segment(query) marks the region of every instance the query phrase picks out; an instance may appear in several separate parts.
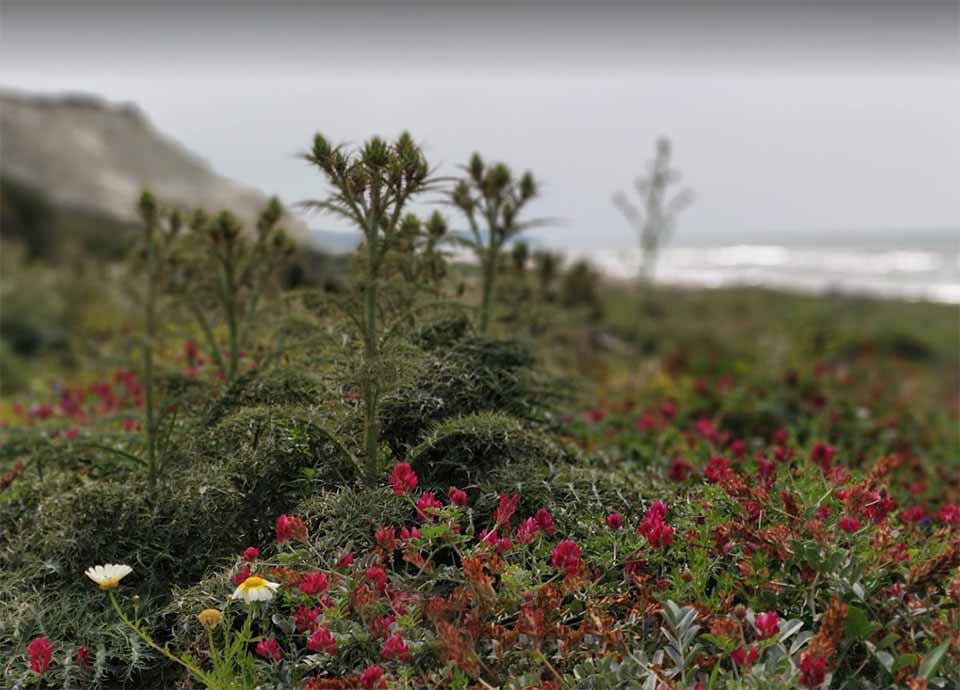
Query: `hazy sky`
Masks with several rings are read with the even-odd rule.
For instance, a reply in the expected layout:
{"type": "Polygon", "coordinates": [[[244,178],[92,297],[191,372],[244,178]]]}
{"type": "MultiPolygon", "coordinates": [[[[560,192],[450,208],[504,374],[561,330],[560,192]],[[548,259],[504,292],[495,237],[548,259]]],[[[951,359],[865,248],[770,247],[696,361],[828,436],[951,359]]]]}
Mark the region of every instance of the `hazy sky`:
{"type": "MultiPolygon", "coordinates": [[[[320,178],[294,154],[306,148],[317,128],[336,140],[356,142],[375,132],[391,137],[405,128],[426,145],[431,162],[448,175],[474,151],[536,173],[544,185],[534,213],[564,219],[543,238],[572,247],[631,245],[634,237],[609,199],[644,169],[658,134],[673,138],[676,163],[698,199],[680,220],[677,241],[761,239],[862,230],[960,226],[960,46],[957,2],[708,3],[468,3],[276,3],[19,2],[4,0],[0,6],[0,85],[40,91],[84,91],[138,104],[158,127],[210,162],[218,172],[293,201],[320,194],[320,178]]],[[[329,219],[313,218],[313,226],[336,227],[329,219]]]]}

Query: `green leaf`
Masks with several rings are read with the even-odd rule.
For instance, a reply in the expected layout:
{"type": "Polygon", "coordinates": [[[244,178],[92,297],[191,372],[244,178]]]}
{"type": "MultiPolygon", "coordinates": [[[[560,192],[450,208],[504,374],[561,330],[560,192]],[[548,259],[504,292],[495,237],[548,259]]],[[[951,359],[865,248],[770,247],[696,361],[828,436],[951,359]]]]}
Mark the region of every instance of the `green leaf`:
{"type": "Polygon", "coordinates": [[[914,664],[918,660],[918,656],[912,653],[908,653],[897,656],[892,668],[892,672],[895,672],[903,668],[914,664]]]}
{"type": "Polygon", "coordinates": [[[865,639],[874,632],[882,628],[882,624],[868,621],[863,610],[854,606],[849,606],[845,622],[845,630],[847,635],[859,641],[865,639]]]}
{"type": "Polygon", "coordinates": [[[923,661],[918,670],[917,677],[923,680],[929,680],[939,667],[950,645],[950,640],[946,640],[924,657],[923,661]]]}

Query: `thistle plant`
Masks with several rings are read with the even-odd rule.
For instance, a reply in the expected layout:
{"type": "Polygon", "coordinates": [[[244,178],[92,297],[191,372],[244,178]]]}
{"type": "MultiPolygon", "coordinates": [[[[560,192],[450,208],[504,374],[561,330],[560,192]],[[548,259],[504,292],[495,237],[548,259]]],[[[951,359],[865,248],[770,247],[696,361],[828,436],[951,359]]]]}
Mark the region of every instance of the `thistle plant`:
{"type": "Polygon", "coordinates": [[[187,310],[200,329],[218,372],[226,384],[234,381],[239,371],[240,353],[253,342],[253,333],[260,307],[268,290],[274,285],[279,271],[293,252],[293,246],[280,224],[284,211],[277,198],[271,198],[258,217],[254,233],[246,233],[242,223],[228,211],[223,211],[212,217],[202,210],[195,211],[190,220],[189,229],[178,243],[168,268],[167,287],[187,310]],[[226,331],[227,341],[224,347],[216,337],[220,328],[226,331]]]}
{"type": "Polygon", "coordinates": [[[641,251],[641,262],[638,278],[642,284],[652,282],[659,251],[672,235],[677,214],[693,201],[693,192],[686,188],[669,197],[670,187],[680,181],[680,172],[670,167],[672,146],[668,138],[662,137],[657,140],[655,157],[649,164],[649,174],[636,179],[635,187],[642,200],[642,209],[631,203],[625,193],[617,191],[612,200],[636,231],[641,251]]]}
{"type": "Polygon", "coordinates": [[[475,152],[465,170],[468,174],[457,183],[451,194],[451,203],[465,215],[469,224],[470,236],[456,238],[457,242],[467,247],[475,254],[481,269],[481,282],[480,331],[485,334],[489,326],[498,264],[506,246],[526,230],[544,222],[539,220],[521,221],[521,215],[525,207],[537,194],[537,186],[532,174],[528,171],[518,180],[514,180],[508,167],[501,162],[486,166],[479,154],[475,152]]]}
{"type": "MultiPolygon", "coordinates": [[[[320,133],[315,135],[312,150],[303,156],[322,173],[331,191],[325,198],[303,202],[304,207],[332,214],[356,226],[363,234],[364,240],[358,255],[362,301],[346,308],[347,314],[358,330],[363,341],[362,364],[359,380],[364,414],[365,473],[369,482],[377,481],[380,468],[378,412],[383,391],[382,350],[385,338],[393,331],[384,321],[384,297],[381,293],[388,255],[397,251],[419,233],[419,225],[405,214],[412,201],[435,187],[436,181],[431,175],[423,151],[405,131],[392,143],[378,137],[370,138],[359,150],[349,151],[342,146],[334,146],[320,133]]],[[[442,235],[438,221],[427,224],[435,235],[442,235]]]]}

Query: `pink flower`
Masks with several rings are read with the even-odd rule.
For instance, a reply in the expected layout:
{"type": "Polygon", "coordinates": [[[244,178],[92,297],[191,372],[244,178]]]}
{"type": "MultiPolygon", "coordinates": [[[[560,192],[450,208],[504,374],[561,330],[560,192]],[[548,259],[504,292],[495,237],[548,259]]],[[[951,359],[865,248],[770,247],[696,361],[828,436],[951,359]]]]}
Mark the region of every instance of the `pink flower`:
{"type": "Polygon", "coordinates": [[[804,686],[810,690],[817,690],[822,686],[825,677],[826,659],[822,656],[809,656],[805,653],[800,661],[801,681],[804,686]]]}
{"type": "Polygon", "coordinates": [[[303,593],[309,595],[314,595],[326,590],[328,583],[326,575],[322,572],[318,571],[314,571],[305,574],[302,578],[299,585],[299,590],[303,593]]]}
{"type": "Polygon", "coordinates": [[[672,481],[682,482],[686,480],[689,475],[693,472],[693,466],[686,460],[680,458],[676,458],[671,461],[668,471],[668,476],[672,481]]]}
{"type": "Polygon", "coordinates": [[[296,517],[284,514],[277,517],[275,525],[275,537],[278,544],[283,543],[290,540],[302,542],[306,542],[307,536],[307,528],[304,522],[296,517]]]}
{"type": "Polygon", "coordinates": [[[442,508],[442,505],[432,492],[424,492],[420,494],[416,504],[417,511],[421,518],[429,517],[428,510],[432,512],[433,510],[442,508]]]}
{"type": "Polygon", "coordinates": [[[354,560],[352,553],[346,551],[341,557],[337,564],[337,568],[344,567],[348,567],[353,564],[354,560]]]}
{"type": "Polygon", "coordinates": [[[754,624],[759,634],[760,639],[766,639],[775,636],[779,631],[778,613],[774,612],[766,612],[755,615],[754,624]]]}
{"type": "Polygon", "coordinates": [[[413,491],[416,487],[419,480],[409,464],[404,461],[395,465],[388,479],[394,494],[399,496],[413,491]]]}
{"type": "Polygon", "coordinates": [[[850,533],[857,532],[860,528],[860,522],[855,518],[847,516],[839,518],[837,525],[841,530],[850,533]]]}
{"type": "Polygon", "coordinates": [[[515,536],[518,543],[525,544],[529,544],[533,542],[539,529],[539,526],[534,517],[530,517],[521,522],[516,531],[515,536]]]}
{"type": "Polygon", "coordinates": [[[409,651],[407,646],[399,634],[394,634],[386,639],[381,646],[380,653],[383,658],[387,660],[397,660],[404,661],[408,659],[409,655],[409,651]]]}
{"type": "Polygon", "coordinates": [[[49,641],[47,637],[42,636],[33,638],[26,648],[29,659],[30,670],[37,674],[42,676],[48,669],[52,658],[52,649],[49,641]]]}
{"type": "Polygon", "coordinates": [[[280,647],[276,640],[272,637],[259,641],[255,648],[256,655],[269,659],[275,663],[280,661],[281,655],[280,647]]]}
{"type": "Polygon", "coordinates": [[[609,529],[614,530],[618,530],[622,528],[623,524],[623,520],[621,515],[617,512],[612,512],[606,516],[606,523],[609,529]]]}
{"type": "Polygon", "coordinates": [[[572,540],[566,539],[557,544],[551,555],[551,563],[555,569],[565,571],[567,575],[575,575],[580,565],[580,551],[578,545],[572,540]]]}
{"type": "Polygon", "coordinates": [[[542,507],[536,511],[534,517],[539,527],[547,537],[553,536],[554,530],[554,525],[552,517],[546,508],[542,507]]]}
{"type": "Polygon", "coordinates": [[[927,517],[925,508],[920,505],[916,504],[907,508],[899,512],[899,519],[904,522],[919,522],[927,517]]]}
{"type": "Polygon", "coordinates": [[[707,479],[712,483],[718,483],[729,477],[731,473],[728,460],[721,456],[712,456],[709,460],[705,469],[704,473],[707,479]]]}
{"type": "Polygon", "coordinates": [[[252,573],[249,566],[244,565],[231,577],[231,581],[234,586],[238,586],[243,583],[246,579],[250,577],[252,573]]]}
{"type": "Polygon", "coordinates": [[[512,540],[507,536],[503,536],[496,539],[494,543],[495,550],[499,554],[503,553],[509,550],[513,545],[512,540]]]}
{"type": "Polygon", "coordinates": [[[85,668],[89,666],[90,662],[90,654],[86,647],[82,645],[78,645],[74,655],[74,662],[78,667],[85,668]]]}
{"type": "Polygon", "coordinates": [[[741,645],[731,653],[731,660],[738,666],[752,665],[758,659],[758,651],[756,647],[751,647],[748,651],[744,649],[743,645],[741,645]]]}
{"type": "Polygon", "coordinates": [[[381,525],[376,529],[374,534],[377,545],[385,551],[389,553],[394,551],[396,547],[396,539],[395,528],[381,525]]]}
{"type": "Polygon", "coordinates": [[[669,509],[663,501],[654,501],[646,511],[637,532],[646,537],[649,545],[654,548],[659,548],[672,544],[673,528],[663,520],[669,509]]]}
{"type": "Polygon", "coordinates": [[[373,583],[378,591],[383,591],[386,587],[386,573],[382,568],[375,566],[371,566],[365,572],[365,579],[373,583]]]}
{"type": "Polygon", "coordinates": [[[417,527],[413,527],[408,529],[407,527],[402,527],[399,533],[399,537],[401,541],[406,541],[412,539],[418,539],[420,536],[420,532],[417,527]]]}
{"type": "Polygon", "coordinates": [[[955,528],[960,528],[960,504],[945,504],[938,512],[936,516],[937,520],[945,524],[955,528]]]}
{"type": "Polygon", "coordinates": [[[377,665],[372,665],[363,670],[359,677],[359,681],[365,690],[373,690],[387,687],[382,679],[384,674],[383,668],[377,665]]]}
{"type": "Polygon", "coordinates": [[[312,651],[320,652],[324,652],[332,656],[335,652],[336,646],[335,640],[327,627],[321,627],[312,633],[307,642],[307,648],[312,651]]]}
{"type": "Polygon", "coordinates": [[[498,506],[495,512],[495,524],[502,526],[509,524],[510,519],[515,512],[519,497],[517,494],[511,496],[504,494],[500,494],[498,502],[498,506]]]}
{"type": "Polygon", "coordinates": [[[71,426],[64,431],[64,438],[67,440],[73,440],[77,438],[79,434],[79,430],[76,426],[71,426]]]}
{"type": "Polygon", "coordinates": [[[257,559],[259,555],[259,549],[251,546],[246,549],[242,552],[242,560],[249,562],[253,561],[257,559]]]}
{"type": "Polygon", "coordinates": [[[811,460],[819,465],[823,473],[826,474],[830,471],[833,457],[835,457],[836,449],[827,443],[819,442],[813,446],[810,455],[811,460]]]}
{"type": "Polygon", "coordinates": [[[322,607],[306,608],[308,607],[298,607],[294,612],[292,616],[296,630],[300,632],[305,632],[314,628],[317,619],[322,612],[322,607]]]}
{"type": "Polygon", "coordinates": [[[456,487],[451,487],[448,491],[448,496],[452,504],[462,507],[467,506],[468,498],[466,492],[456,487]]]}

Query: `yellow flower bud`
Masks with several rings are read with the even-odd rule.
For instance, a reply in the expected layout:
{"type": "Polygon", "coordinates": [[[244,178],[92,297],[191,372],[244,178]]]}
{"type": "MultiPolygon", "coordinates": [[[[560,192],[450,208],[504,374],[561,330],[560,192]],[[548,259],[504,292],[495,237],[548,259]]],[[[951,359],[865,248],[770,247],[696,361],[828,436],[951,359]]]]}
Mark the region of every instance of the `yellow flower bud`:
{"type": "Polygon", "coordinates": [[[217,625],[222,621],[223,616],[219,610],[208,608],[200,612],[197,616],[198,619],[201,624],[207,627],[213,627],[217,625]]]}

